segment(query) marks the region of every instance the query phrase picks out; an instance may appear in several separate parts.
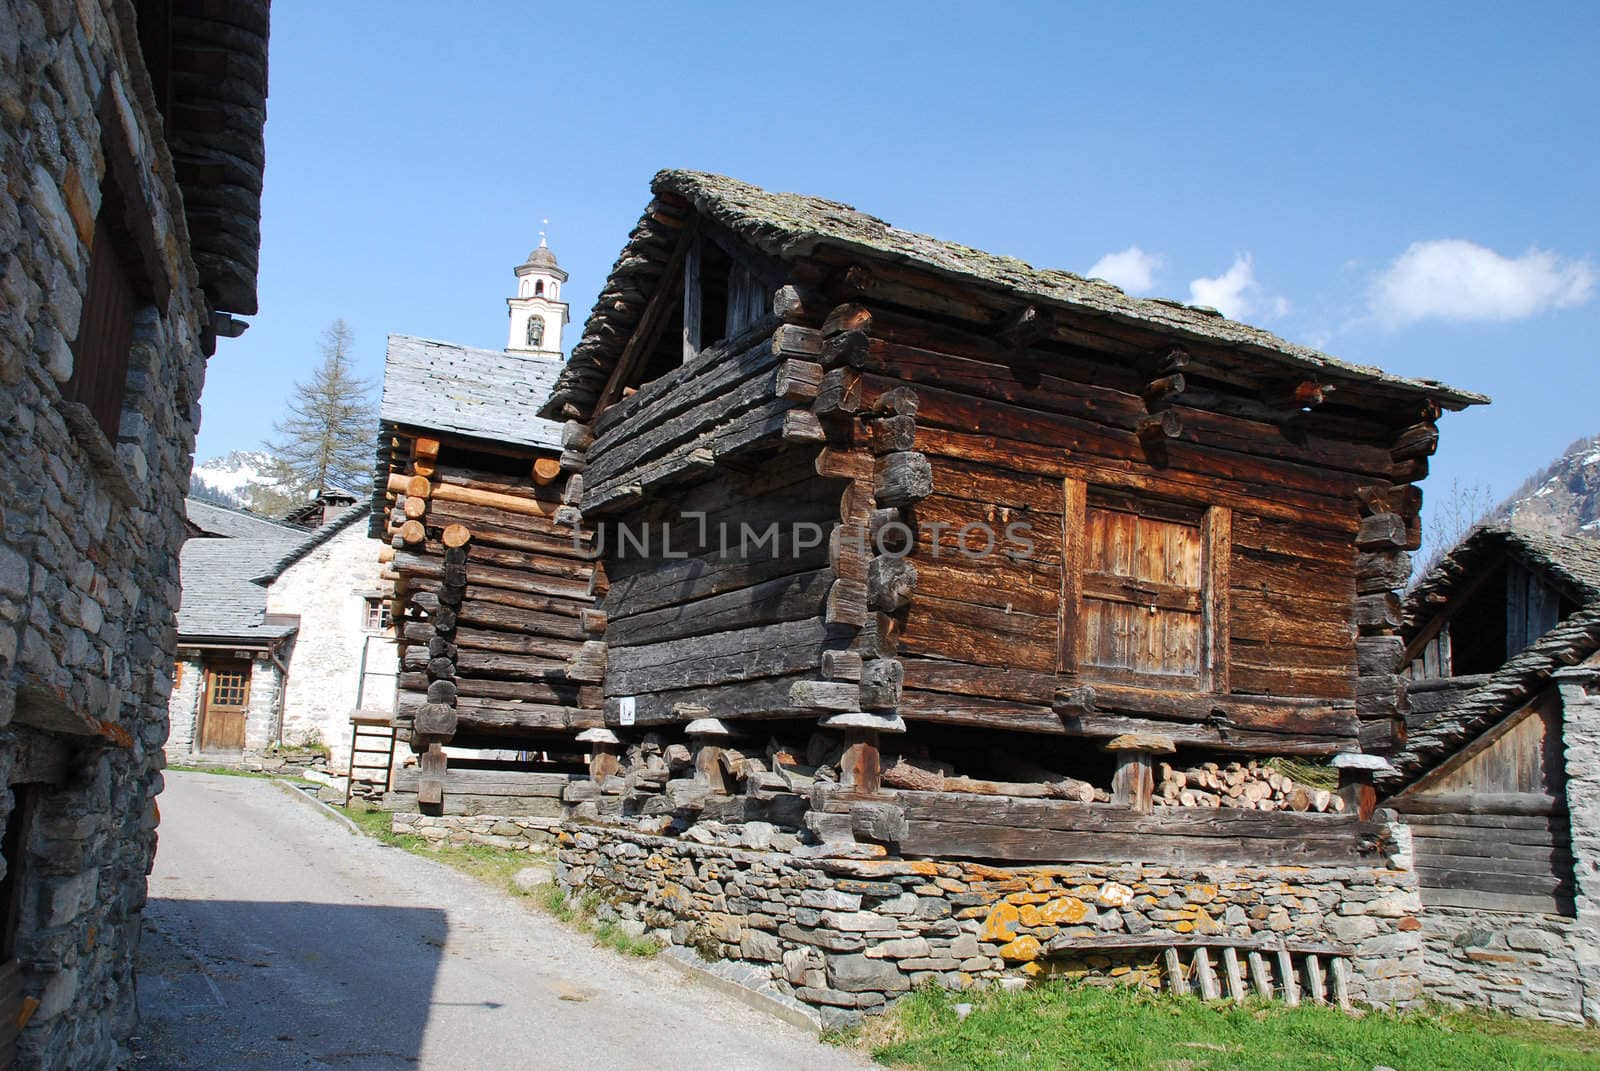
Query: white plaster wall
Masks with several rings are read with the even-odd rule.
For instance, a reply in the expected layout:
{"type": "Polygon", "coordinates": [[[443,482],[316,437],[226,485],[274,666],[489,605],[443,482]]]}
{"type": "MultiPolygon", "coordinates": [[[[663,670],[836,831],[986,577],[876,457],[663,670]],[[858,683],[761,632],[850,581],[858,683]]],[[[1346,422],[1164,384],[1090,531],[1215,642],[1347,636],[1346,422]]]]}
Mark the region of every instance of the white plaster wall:
{"type": "Polygon", "coordinates": [[[281,673],[276,664],[264,654],[259,654],[251,661],[251,680],[245,727],[245,751],[260,751],[278,742],[278,733],[280,712],[279,701],[281,673]]]}
{"type": "Polygon", "coordinates": [[[313,730],[330,749],[332,769],[347,770],[350,739],[349,718],[356,708],[363,643],[370,637],[362,707],[369,710],[393,710],[397,661],[393,634],[370,634],[365,629],[365,597],[388,588],[380,579],[377,544],[367,537],[365,523],[358,521],[290,567],[268,588],[268,613],[299,615],[300,623],[289,664],[290,670],[284,708],[284,742],[298,744],[313,730]]]}
{"type": "Polygon", "coordinates": [[[177,664],[182,666],[182,681],[174,686],[168,705],[170,731],[164,748],[169,762],[183,762],[188,760],[194,747],[199,702],[203,678],[203,669],[198,659],[180,659],[177,664]]]}

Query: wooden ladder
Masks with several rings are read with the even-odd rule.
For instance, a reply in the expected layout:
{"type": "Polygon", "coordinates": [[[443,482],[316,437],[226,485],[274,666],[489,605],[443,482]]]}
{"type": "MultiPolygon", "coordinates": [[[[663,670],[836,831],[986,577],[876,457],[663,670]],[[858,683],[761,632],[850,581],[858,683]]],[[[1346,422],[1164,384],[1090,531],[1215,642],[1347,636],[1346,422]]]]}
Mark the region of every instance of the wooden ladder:
{"type": "Polygon", "coordinates": [[[1168,991],[1182,996],[1195,990],[1202,999],[1243,1002],[1252,990],[1265,999],[1279,998],[1291,1008],[1305,1001],[1321,1005],[1334,1004],[1347,1011],[1352,1008],[1349,993],[1349,961],[1343,951],[1332,946],[1219,938],[1168,943],[1162,952],[1163,973],[1168,991]],[[1183,964],[1183,950],[1190,953],[1187,967],[1183,964]]]}
{"type": "Polygon", "coordinates": [[[352,730],[345,803],[347,807],[353,796],[354,785],[359,780],[374,784],[381,784],[385,793],[390,789],[396,740],[396,730],[389,714],[358,710],[350,719],[352,730]],[[369,776],[358,777],[358,771],[365,771],[369,776]]]}

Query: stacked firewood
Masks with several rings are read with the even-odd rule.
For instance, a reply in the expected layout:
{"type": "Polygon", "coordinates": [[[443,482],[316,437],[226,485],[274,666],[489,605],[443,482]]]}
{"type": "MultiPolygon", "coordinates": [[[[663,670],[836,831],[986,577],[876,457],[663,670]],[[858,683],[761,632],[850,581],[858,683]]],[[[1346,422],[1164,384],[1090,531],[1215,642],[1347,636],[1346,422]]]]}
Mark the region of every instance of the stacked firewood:
{"type": "Polygon", "coordinates": [[[1266,811],[1341,812],[1345,806],[1344,800],[1332,791],[1300,783],[1272,768],[1252,760],[1246,763],[1230,762],[1224,766],[1211,761],[1183,770],[1166,763],[1160,763],[1153,801],[1157,807],[1235,808],[1266,811]]]}

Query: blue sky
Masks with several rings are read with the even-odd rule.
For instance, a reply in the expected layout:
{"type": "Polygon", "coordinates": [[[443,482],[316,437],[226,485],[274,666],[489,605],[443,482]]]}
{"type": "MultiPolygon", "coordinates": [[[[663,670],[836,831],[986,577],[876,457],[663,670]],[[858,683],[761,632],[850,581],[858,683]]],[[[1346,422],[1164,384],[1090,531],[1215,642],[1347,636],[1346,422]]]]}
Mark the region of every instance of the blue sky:
{"type": "Polygon", "coordinates": [[[1496,404],[1446,419],[1428,490],[1440,496],[1454,478],[1506,493],[1576,438],[1600,431],[1594,403],[1600,314],[1600,139],[1592,111],[1600,91],[1600,4],[1147,4],[738,4],[324,3],[284,0],[274,5],[260,316],[210,361],[198,458],[259,444],[291,388],[316,362],[318,333],[339,315],[355,328],[359,368],[376,381],[389,331],[503,347],[511,269],[536,243],[542,217],[570,281],[570,347],[661,166],[695,167],[848,202],[897,224],[1051,267],[1112,272],[1133,290],[1205,302],[1340,357],[1487,392],[1496,404]]]}

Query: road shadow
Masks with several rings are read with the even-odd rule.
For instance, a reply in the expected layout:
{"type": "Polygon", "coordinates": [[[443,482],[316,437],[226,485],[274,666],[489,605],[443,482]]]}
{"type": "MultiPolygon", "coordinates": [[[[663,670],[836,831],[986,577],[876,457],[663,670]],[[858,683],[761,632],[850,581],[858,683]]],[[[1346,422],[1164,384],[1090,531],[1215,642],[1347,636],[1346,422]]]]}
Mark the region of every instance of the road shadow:
{"type": "MultiPolygon", "coordinates": [[[[300,902],[150,899],[144,913],[137,982],[142,1025],[134,1044],[136,1067],[147,1070],[339,1068],[343,1071],[385,1071],[416,1066],[433,1004],[434,988],[449,931],[447,912],[438,909],[300,902]]],[[[491,1025],[498,1006],[485,1001],[486,1026],[491,1025]]]]}

